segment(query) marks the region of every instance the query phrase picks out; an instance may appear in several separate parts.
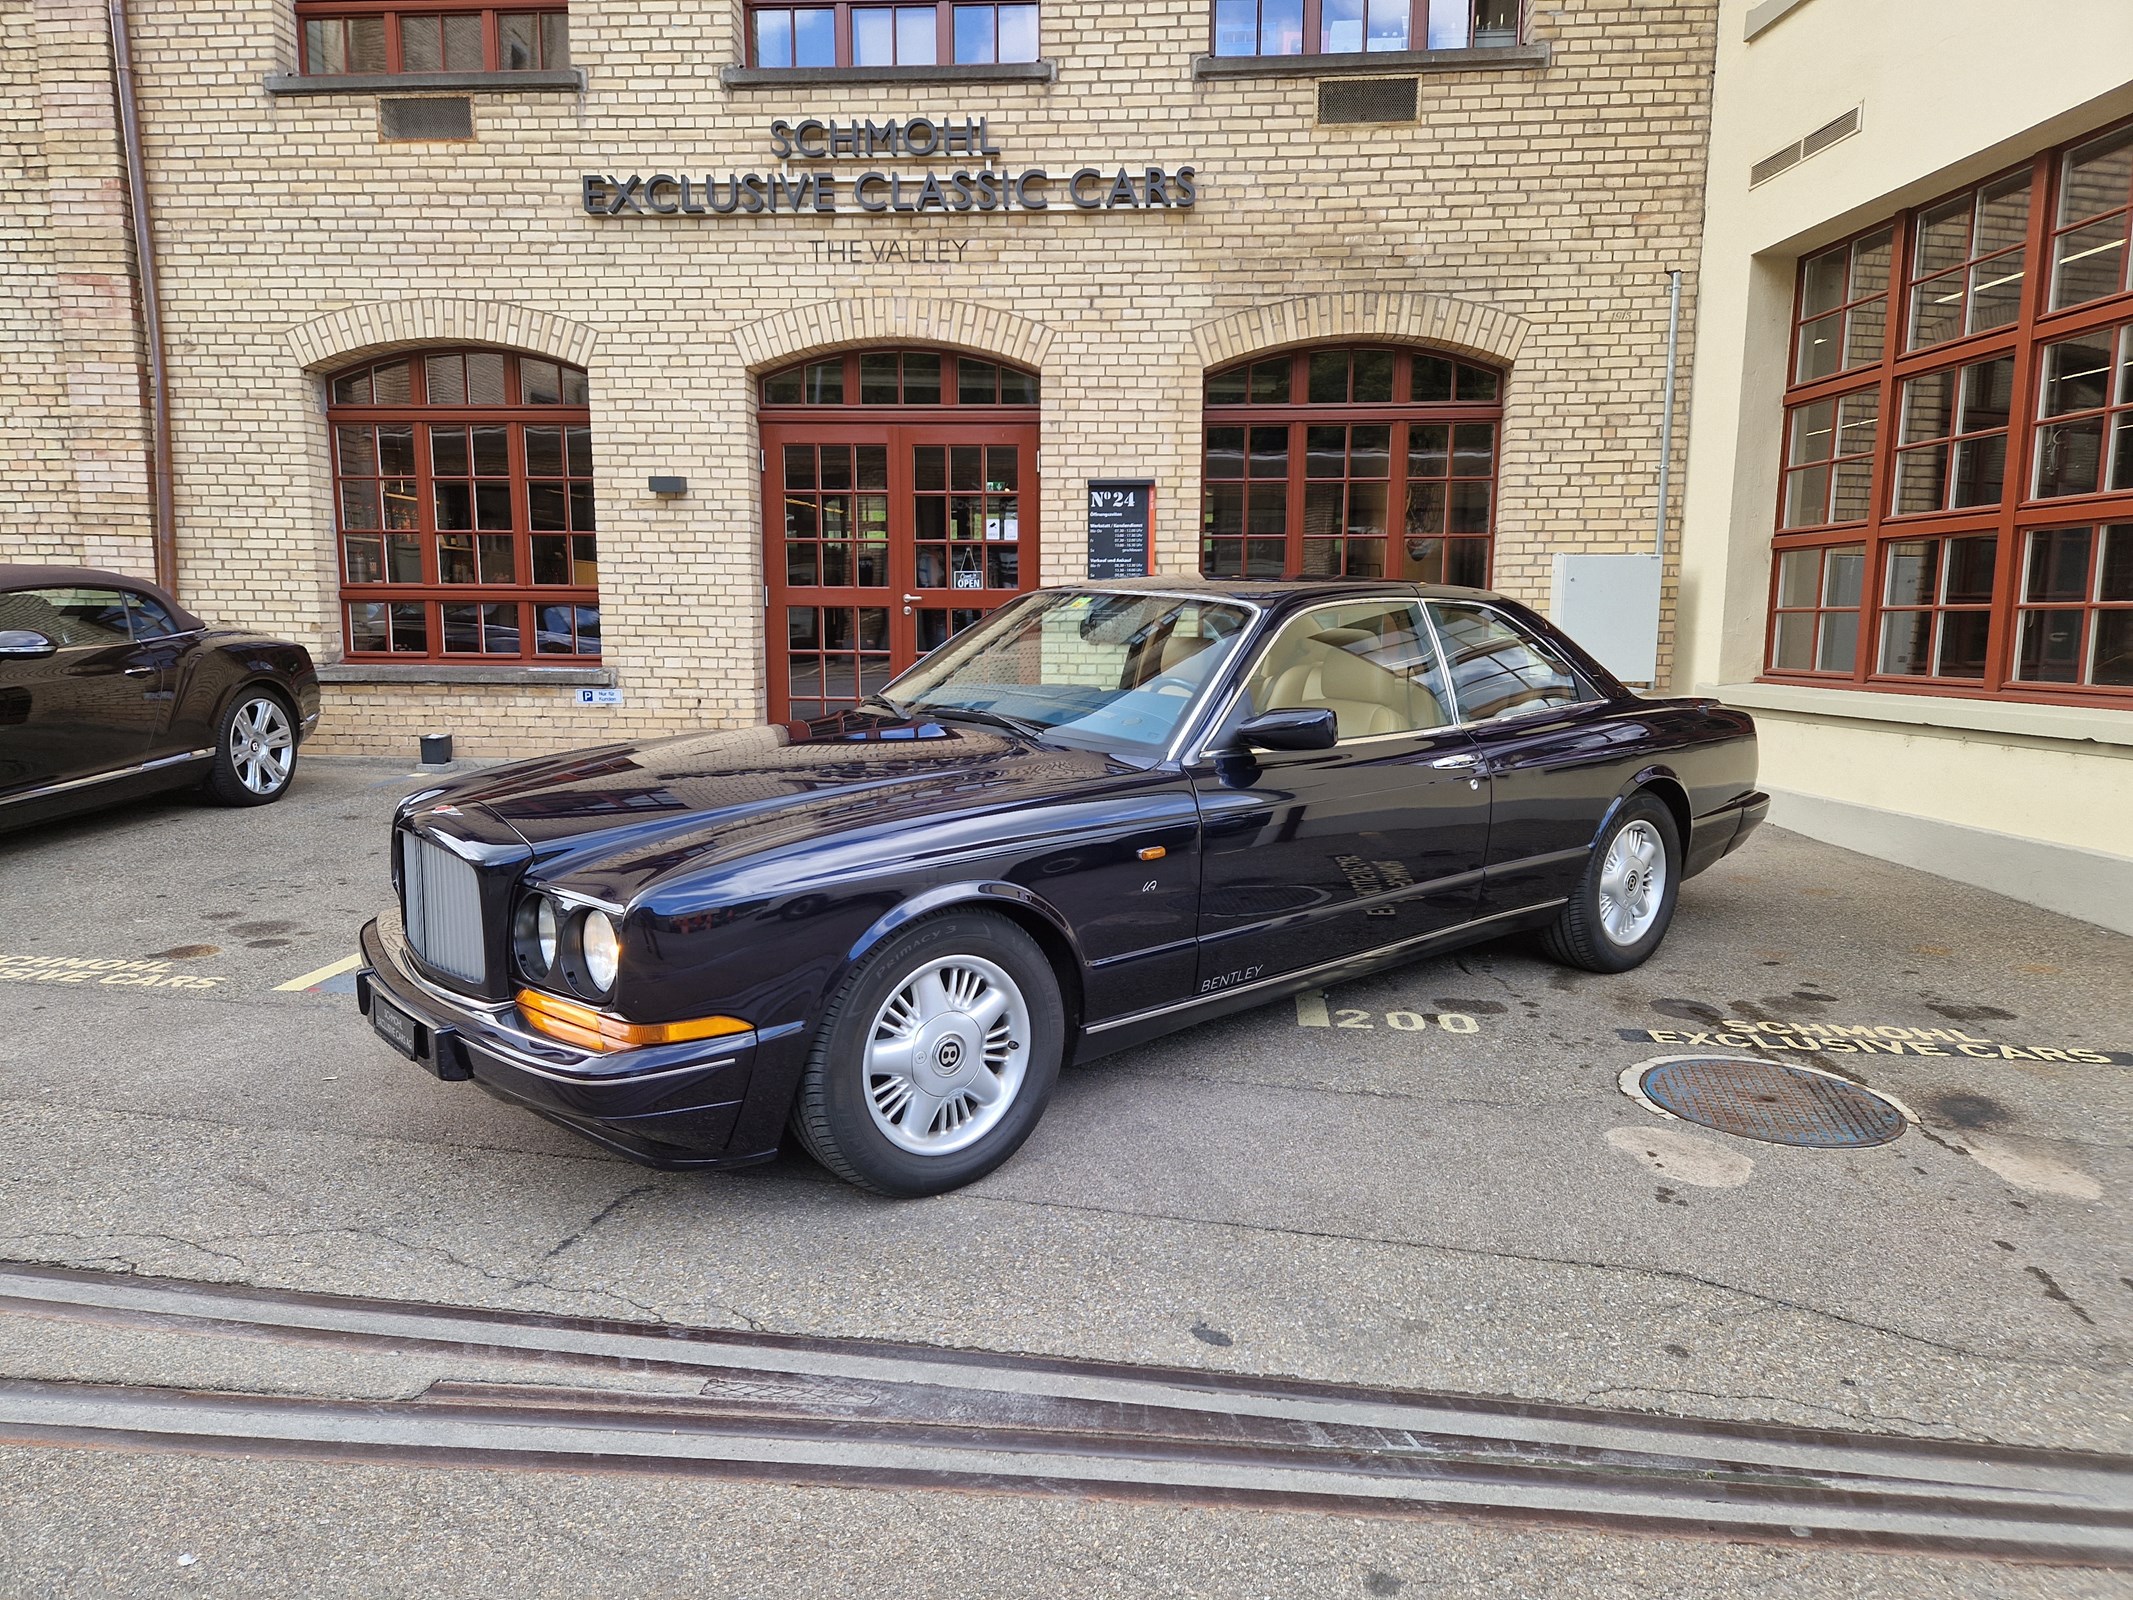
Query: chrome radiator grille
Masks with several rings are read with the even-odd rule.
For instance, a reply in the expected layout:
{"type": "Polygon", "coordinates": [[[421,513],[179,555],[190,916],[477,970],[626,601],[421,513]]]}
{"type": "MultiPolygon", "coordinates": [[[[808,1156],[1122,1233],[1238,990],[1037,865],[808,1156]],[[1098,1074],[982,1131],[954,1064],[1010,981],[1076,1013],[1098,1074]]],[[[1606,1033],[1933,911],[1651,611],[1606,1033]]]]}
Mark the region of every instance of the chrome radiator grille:
{"type": "Polygon", "coordinates": [[[453,853],[414,834],[400,834],[404,927],[409,943],[429,966],[476,985],[485,979],[486,963],[479,883],[475,867],[453,853]]]}

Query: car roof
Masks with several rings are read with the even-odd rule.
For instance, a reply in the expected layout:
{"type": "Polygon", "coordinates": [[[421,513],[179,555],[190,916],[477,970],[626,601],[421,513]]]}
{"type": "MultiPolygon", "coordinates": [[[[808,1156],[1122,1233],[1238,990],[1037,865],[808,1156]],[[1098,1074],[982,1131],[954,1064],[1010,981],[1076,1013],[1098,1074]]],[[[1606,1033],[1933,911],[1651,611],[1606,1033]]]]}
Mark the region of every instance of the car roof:
{"type": "Polygon", "coordinates": [[[168,592],[153,582],[116,571],[78,566],[40,565],[0,563],[0,592],[53,587],[107,587],[134,591],[154,599],[165,607],[184,630],[203,628],[206,624],[188,611],[168,592]]]}
{"type": "Polygon", "coordinates": [[[1479,600],[1501,604],[1503,598],[1491,591],[1466,587],[1424,584],[1394,579],[1217,579],[1195,574],[1161,574],[1115,580],[1081,580],[1047,587],[1105,592],[1134,592],[1191,593],[1231,599],[1269,607],[1298,598],[1325,600],[1393,594],[1416,594],[1425,598],[1479,600]]]}

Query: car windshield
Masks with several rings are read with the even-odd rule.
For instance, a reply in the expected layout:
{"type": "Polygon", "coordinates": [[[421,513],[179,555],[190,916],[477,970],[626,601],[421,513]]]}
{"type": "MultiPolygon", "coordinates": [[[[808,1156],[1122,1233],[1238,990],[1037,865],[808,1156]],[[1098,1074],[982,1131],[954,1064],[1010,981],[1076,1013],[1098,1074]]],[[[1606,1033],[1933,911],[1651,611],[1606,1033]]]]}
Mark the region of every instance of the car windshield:
{"type": "Polygon", "coordinates": [[[1010,604],[959,636],[889,686],[886,697],[906,714],[965,712],[1030,728],[1069,744],[1152,755],[1167,750],[1196,699],[1242,637],[1250,612],[1234,602],[1136,593],[1042,590],[1010,604]]]}

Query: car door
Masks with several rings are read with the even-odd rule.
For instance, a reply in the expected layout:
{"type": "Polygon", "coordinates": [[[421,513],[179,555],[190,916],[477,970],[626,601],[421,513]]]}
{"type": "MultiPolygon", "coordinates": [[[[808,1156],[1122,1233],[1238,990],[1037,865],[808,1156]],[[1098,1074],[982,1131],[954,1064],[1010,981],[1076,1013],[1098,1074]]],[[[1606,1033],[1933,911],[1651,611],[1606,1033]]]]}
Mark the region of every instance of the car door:
{"type": "Polygon", "coordinates": [[[1623,762],[1632,755],[1623,745],[1636,731],[1608,715],[1608,707],[1541,635],[1497,608],[1476,602],[1432,600],[1427,604],[1442,643],[1461,720],[1469,727],[1488,775],[1492,802],[1481,910],[1484,915],[1515,910],[1567,896],[1582,875],[1592,838],[1620,786],[1623,762]]]}
{"type": "Polygon", "coordinates": [[[1203,829],[1200,992],[1207,993],[1326,964],[1442,930],[1472,917],[1485,850],[1489,796],[1469,735],[1457,728],[1435,643],[1413,598],[1389,597],[1318,606],[1287,622],[1264,648],[1239,699],[1189,770],[1201,808],[1203,829]],[[1340,739],[1331,750],[1280,752],[1237,748],[1228,731],[1260,711],[1319,706],[1334,710],[1340,739]]]}
{"type": "Polygon", "coordinates": [[[11,789],[35,788],[125,769],[145,760],[163,709],[156,695],[162,679],[151,655],[133,643],[124,594],[114,589],[69,586],[12,591],[0,597],[0,630],[38,634],[53,646],[47,655],[8,657],[4,734],[4,770],[11,789]]]}
{"type": "Polygon", "coordinates": [[[216,684],[197,682],[200,664],[198,631],[187,631],[160,601],[132,590],[126,592],[128,619],[136,649],[133,666],[150,668],[154,677],[137,672],[152,714],[145,760],[184,754],[213,744],[216,684]]]}

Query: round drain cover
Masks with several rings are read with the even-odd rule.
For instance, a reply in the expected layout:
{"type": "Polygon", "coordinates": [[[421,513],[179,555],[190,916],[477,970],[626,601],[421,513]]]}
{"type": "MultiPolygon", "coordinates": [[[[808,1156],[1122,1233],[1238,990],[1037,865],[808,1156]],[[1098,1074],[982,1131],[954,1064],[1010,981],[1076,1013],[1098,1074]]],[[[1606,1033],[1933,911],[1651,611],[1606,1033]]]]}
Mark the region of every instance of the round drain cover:
{"type": "Polygon", "coordinates": [[[1622,1088],[1637,1098],[1684,1121],[1763,1142],[1814,1148],[1868,1147],[1891,1142],[1902,1134],[1910,1118],[1901,1105],[1837,1076],[1810,1068],[1742,1058],[1708,1057],[1670,1057],[1638,1064],[1623,1074],[1622,1088]]]}

